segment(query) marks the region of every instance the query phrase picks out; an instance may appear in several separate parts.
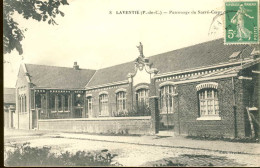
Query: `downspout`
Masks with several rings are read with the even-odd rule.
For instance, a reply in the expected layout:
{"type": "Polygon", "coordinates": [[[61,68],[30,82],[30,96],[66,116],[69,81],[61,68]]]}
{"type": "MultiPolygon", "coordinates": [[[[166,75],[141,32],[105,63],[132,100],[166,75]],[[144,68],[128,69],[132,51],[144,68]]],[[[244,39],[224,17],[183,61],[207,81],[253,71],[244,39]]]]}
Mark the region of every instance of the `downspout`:
{"type": "Polygon", "coordinates": [[[235,90],[234,81],[234,77],[232,77],[232,84],[233,98],[233,106],[234,120],[234,137],[237,138],[237,116],[236,118],[237,114],[237,109],[235,97],[235,90]]]}

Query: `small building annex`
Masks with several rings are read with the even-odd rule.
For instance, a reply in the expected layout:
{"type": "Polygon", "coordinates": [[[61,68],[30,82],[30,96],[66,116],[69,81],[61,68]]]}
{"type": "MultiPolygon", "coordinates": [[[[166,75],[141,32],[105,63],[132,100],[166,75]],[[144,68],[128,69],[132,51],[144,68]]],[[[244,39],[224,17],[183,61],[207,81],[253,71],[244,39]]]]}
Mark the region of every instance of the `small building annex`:
{"type": "Polygon", "coordinates": [[[18,129],[38,129],[68,131],[104,133],[143,134],[154,134],[166,130],[179,134],[201,136],[206,135],[228,137],[239,137],[252,136],[252,128],[255,135],[259,134],[252,126],[252,120],[259,121],[259,71],[259,45],[223,45],[223,38],[148,57],[145,57],[142,50],[142,43],[138,48],[141,54],[133,61],[97,70],[81,69],[75,61],[73,68],[58,67],[42,65],[21,64],[16,85],[16,100],[18,116],[17,121],[18,129]]]}
{"type": "Polygon", "coordinates": [[[15,96],[16,95],[15,92],[15,88],[4,88],[4,98],[3,96],[4,100],[4,127],[7,128],[11,128],[15,127],[14,123],[15,117],[15,111],[16,105],[15,107],[16,102],[14,101],[16,101],[15,96]]]}

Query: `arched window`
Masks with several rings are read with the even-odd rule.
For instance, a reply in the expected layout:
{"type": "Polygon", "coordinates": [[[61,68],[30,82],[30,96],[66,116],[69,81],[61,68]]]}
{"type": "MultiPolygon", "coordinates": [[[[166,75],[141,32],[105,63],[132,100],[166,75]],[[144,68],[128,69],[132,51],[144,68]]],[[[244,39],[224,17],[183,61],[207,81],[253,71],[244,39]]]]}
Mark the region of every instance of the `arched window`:
{"type": "Polygon", "coordinates": [[[122,91],[121,91],[117,93],[116,96],[116,103],[117,111],[120,112],[121,111],[125,111],[126,109],[126,92],[122,91]]]}
{"type": "Polygon", "coordinates": [[[137,106],[138,105],[145,105],[149,106],[149,90],[144,88],[140,89],[138,89],[136,93],[137,106]]]}
{"type": "Polygon", "coordinates": [[[21,113],[22,113],[26,112],[24,110],[24,95],[22,95],[21,98],[21,113]]]}
{"type": "Polygon", "coordinates": [[[93,98],[90,96],[88,96],[86,100],[87,109],[87,113],[89,117],[92,113],[93,105],[93,98]]]}
{"type": "Polygon", "coordinates": [[[198,91],[199,103],[200,113],[200,117],[207,116],[218,116],[219,114],[219,105],[218,94],[217,89],[213,88],[205,88],[198,91]]]}
{"type": "Polygon", "coordinates": [[[22,113],[22,96],[20,94],[19,99],[19,113],[22,113]]]}
{"type": "Polygon", "coordinates": [[[106,94],[101,94],[99,97],[99,103],[100,107],[99,105],[100,109],[99,107],[100,111],[100,116],[109,116],[108,105],[108,95],[106,94]]]}
{"type": "Polygon", "coordinates": [[[161,113],[174,113],[174,109],[173,105],[174,101],[174,86],[172,85],[164,85],[166,86],[162,86],[160,90],[160,95],[161,109],[161,113]]]}

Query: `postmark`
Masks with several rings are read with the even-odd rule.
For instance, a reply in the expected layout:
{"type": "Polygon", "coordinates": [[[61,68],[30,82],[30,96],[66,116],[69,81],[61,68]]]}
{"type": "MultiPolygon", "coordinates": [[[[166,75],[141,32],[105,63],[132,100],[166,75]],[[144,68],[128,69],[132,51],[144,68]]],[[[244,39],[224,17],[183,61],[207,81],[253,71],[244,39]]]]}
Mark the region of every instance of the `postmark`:
{"type": "Polygon", "coordinates": [[[258,21],[259,13],[259,1],[225,1],[225,6],[224,27],[224,34],[225,44],[258,44],[259,42],[259,25],[258,21]]]}

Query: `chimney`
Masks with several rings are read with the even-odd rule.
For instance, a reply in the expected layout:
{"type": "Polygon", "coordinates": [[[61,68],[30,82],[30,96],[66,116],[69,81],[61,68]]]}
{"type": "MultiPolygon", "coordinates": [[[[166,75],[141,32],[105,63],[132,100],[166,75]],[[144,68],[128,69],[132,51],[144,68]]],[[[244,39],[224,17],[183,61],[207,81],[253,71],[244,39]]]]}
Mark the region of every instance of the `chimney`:
{"type": "Polygon", "coordinates": [[[78,70],[79,70],[79,65],[77,65],[77,62],[74,62],[73,69],[78,70]]]}

